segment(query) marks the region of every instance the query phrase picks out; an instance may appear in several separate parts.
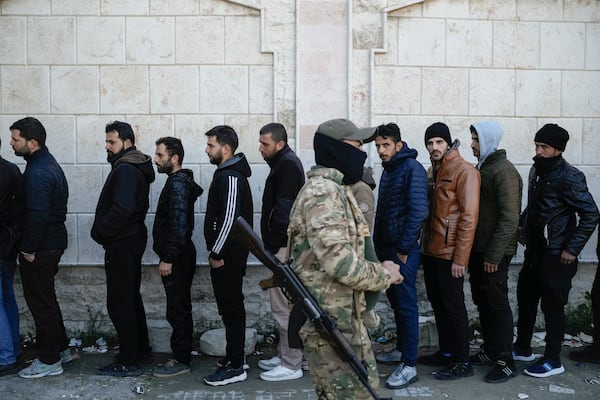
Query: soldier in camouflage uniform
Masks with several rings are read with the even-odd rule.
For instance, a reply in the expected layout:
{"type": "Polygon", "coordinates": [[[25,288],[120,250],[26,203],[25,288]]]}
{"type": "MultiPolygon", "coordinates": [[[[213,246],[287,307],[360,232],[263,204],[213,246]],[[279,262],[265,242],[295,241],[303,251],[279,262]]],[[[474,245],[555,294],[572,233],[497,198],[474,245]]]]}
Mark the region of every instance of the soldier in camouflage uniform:
{"type": "MultiPolygon", "coordinates": [[[[317,164],[307,174],[308,180],[298,195],[291,212],[288,231],[291,266],[322,307],[337,322],[338,327],[353,347],[358,357],[368,362],[369,380],[374,388],[378,387],[378,375],[368,333],[363,321],[366,308],[365,291],[379,291],[402,281],[398,265],[391,261],[377,262],[368,261],[365,257],[365,239],[370,235],[367,223],[349,186],[361,178],[366,154],[360,148],[361,143],[373,138],[375,128],[358,129],[351,121],[340,119],[325,122],[319,126],[314,139],[315,159],[317,164]]],[[[318,334],[314,326],[308,322],[300,331],[318,399],[370,399],[370,395],[347,364],[339,358],[329,343],[318,334]]]]}

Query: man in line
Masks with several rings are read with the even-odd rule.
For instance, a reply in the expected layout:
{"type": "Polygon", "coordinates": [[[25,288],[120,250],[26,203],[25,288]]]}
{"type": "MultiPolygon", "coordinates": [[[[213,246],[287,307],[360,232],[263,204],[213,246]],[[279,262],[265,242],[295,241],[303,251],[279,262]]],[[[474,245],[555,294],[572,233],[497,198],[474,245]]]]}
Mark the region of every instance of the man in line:
{"type": "Polygon", "coordinates": [[[251,224],[253,205],[250,187],[247,179],[252,173],[244,153],[235,153],[238,146],[238,136],[234,129],[226,125],[219,125],[206,132],[207,144],[205,151],[211,163],[218,166],[213,176],[208,195],[204,231],[209,256],[210,274],[218,309],[225,327],[226,341],[226,357],[218,362],[218,370],[204,378],[205,383],[212,386],[220,386],[247,380],[247,374],[244,368],[244,357],[246,318],[242,285],[246,267],[248,252],[237,240],[233,228],[235,220],[240,215],[251,224]]]}
{"type": "MultiPolygon", "coordinates": [[[[370,234],[366,221],[348,185],[359,180],[363,174],[363,167],[367,156],[361,148],[362,141],[373,140],[375,128],[358,129],[351,121],[344,119],[325,121],[319,127],[314,137],[315,165],[308,173],[308,180],[299,193],[291,211],[289,229],[292,266],[298,276],[322,307],[337,323],[339,329],[348,340],[359,358],[366,361],[369,374],[369,381],[375,389],[378,385],[378,375],[369,335],[363,321],[366,309],[365,291],[379,291],[403,280],[398,265],[391,261],[367,261],[365,244],[370,234]]],[[[371,399],[370,394],[362,385],[345,361],[341,360],[325,338],[320,336],[312,324],[308,322],[300,331],[318,399],[371,399]]]]}
{"type": "Polygon", "coordinates": [[[420,264],[420,250],[418,241],[423,224],[428,214],[428,181],[426,171],[416,159],[418,153],[401,140],[401,131],[395,123],[378,126],[375,141],[378,153],[382,161],[383,172],[380,182],[374,233],[375,249],[380,260],[391,260],[400,265],[400,272],[404,278],[402,284],[390,286],[386,293],[391,306],[394,311],[397,333],[396,349],[383,355],[385,361],[398,365],[386,382],[389,388],[403,388],[418,380],[416,365],[419,335],[418,330],[418,307],[416,281],[417,271],[420,264]]]}
{"type": "Polygon", "coordinates": [[[21,173],[18,167],[0,156],[0,377],[17,372],[16,359],[20,352],[19,341],[19,313],[14,292],[13,282],[16,265],[19,215],[17,209],[18,205],[15,197],[22,181],[21,173]]]}
{"type": "Polygon", "coordinates": [[[16,155],[25,158],[27,164],[23,177],[23,193],[19,195],[19,201],[25,202],[25,213],[21,241],[19,247],[20,274],[23,287],[24,296],[36,326],[36,338],[37,356],[30,366],[20,371],[19,376],[26,378],[39,378],[63,373],[62,363],[72,361],[61,311],[56,296],[54,279],[58,271],[59,261],[67,246],[67,233],[65,225],[68,195],[68,185],[63,170],[46,146],[46,130],[39,120],[32,117],[27,117],[13,123],[11,127],[11,145],[16,155]]]}
{"type": "Polygon", "coordinates": [[[439,340],[439,351],[431,355],[420,357],[419,362],[423,364],[443,367],[434,377],[439,380],[454,380],[473,375],[473,369],[469,361],[469,329],[463,289],[465,273],[477,226],[479,209],[480,177],[478,171],[461,156],[458,149],[461,143],[457,140],[452,141],[449,129],[444,123],[437,122],[427,128],[425,134],[425,142],[432,164],[428,171],[429,178],[430,206],[429,218],[424,227],[423,242],[423,259],[424,273],[427,295],[433,309],[439,340]]]}
{"type": "Polygon", "coordinates": [[[512,355],[513,325],[512,311],[508,299],[508,271],[512,257],[516,254],[519,219],[521,207],[522,179],[514,166],[506,157],[506,151],[497,147],[504,132],[496,121],[485,121],[473,124],[470,128],[472,141],[471,146],[474,155],[478,160],[477,167],[480,171],[481,181],[479,219],[475,239],[469,260],[469,277],[473,302],[478,307],[483,343],[482,350],[470,358],[473,364],[493,365],[483,380],[490,383],[502,383],[515,376],[516,368],[512,355]]]}
{"type": "Polygon", "coordinates": [[[166,317],[172,328],[170,341],[173,358],[153,371],[155,377],[170,377],[190,372],[193,328],[191,293],[192,280],[196,269],[196,249],[192,240],[194,225],[194,204],[204,190],[194,180],[193,172],[189,169],[183,169],[184,149],[180,139],[172,137],[162,137],[157,140],[154,161],[159,173],[166,173],[168,177],[160,195],[153,227],[153,249],[160,259],[158,268],[165,290],[167,303],[166,310],[166,317]]]}
{"type": "Polygon", "coordinates": [[[560,353],[565,327],[564,307],[567,303],[572,279],[577,269],[577,257],[592,234],[599,220],[598,209],[588,189],[584,174],[566,161],[562,155],[569,138],[568,131],[556,124],[545,124],[534,136],[536,154],[529,176],[528,199],[527,207],[521,217],[523,240],[526,246],[524,263],[518,279],[517,292],[518,311],[517,338],[513,347],[515,360],[531,361],[535,358],[531,350],[531,342],[539,301],[545,318],[546,332],[546,346],[544,356],[524,370],[524,374],[541,378],[563,373],[565,369],[560,360],[560,353]]]}
{"type": "MultiPolygon", "coordinates": [[[[261,128],[259,140],[260,144],[259,150],[263,158],[270,167],[270,172],[266,180],[262,200],[261,229],[261,235],[266,248],[274,254],[281,262],[286,262],[287,237],[287,230],[290,210],[298,192],[305,182],[304,171],[300,160],[287,144],[287,133],[284,126],[278,123],[270,123],[261,128]]],[[[259,367],[267,371],[260,374],[261,379],[267,381],[279,381],[297,379],[303,377],[302,364],[302,350],[290,348],[288,338],[288,327],[290,311],[288,301],[280,287],[273,287],[268,289],[270,298],[271,310],[274,318],[278,324],[279,334],[278,355],[267,360],[262,360],[258,362],[259,367]]]]}
{"type": "Polygon", "coordinates": [[[107,153],[107,160],[111,165],[111,170],[100,194],[91,231],[91,237],[105,248],[105,266],[107,289],[107,309],[118,336],[120,352],[115,362],[99,369],[101,374],[121,377],[141,375],[140,362],[149,362],[151,358],[151,348],[149,343],[145,311],[140,291],[141,279],[141,260],[147,243],[147,230],[145,224],[145,219],[149,204],[149,185],[155,178],[151,157],[136,149],[134,133],[131,126],[126,122],[114,121],[106,126],[105,148],[107,153]]]}

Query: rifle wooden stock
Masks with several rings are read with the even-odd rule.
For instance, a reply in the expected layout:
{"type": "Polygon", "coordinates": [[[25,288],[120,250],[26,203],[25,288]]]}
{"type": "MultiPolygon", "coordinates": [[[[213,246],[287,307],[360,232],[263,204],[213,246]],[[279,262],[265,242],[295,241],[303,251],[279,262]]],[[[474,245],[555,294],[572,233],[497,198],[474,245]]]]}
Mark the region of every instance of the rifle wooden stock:
{"type": "Polygon", "coordinates": [[[289,265],[278,260],[271,252],[266,249],[262,241],[241,215],[236,220],[236,225],[241,243],[260,261],[273,272],[275,279],[280,285],[292,303],[300,304],[307,318],[313,323],[320,335],[330,343],[340,358],[349,364],[363,385],[375,400],[385,400],[378,397],[375,391],[368,381],[367,363],[363,360],[359,360],[351,345],[338,328],[336,323],[320,306],[289,265]]]}

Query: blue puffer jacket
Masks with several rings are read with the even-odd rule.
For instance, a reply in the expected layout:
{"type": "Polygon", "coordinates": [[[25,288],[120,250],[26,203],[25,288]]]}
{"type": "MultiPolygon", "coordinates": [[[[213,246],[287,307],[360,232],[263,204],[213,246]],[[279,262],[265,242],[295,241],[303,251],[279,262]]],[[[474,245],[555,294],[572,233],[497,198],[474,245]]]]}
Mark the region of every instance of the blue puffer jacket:
{"type": "Polygon", "coordinates": [[[422,226],[428,215],[428,180],[425,169],[416,159],[417,151],[410,148],[403,141],[403,148],[390,161],[381,163],[384,169],[379,186],[379,194],[374,227],[374,241],[377,254],[380,259],[389,259],[389,255],[384,253],[394,247],[397,253],[406,254],[416,245],[420,235],[422,226]]]}

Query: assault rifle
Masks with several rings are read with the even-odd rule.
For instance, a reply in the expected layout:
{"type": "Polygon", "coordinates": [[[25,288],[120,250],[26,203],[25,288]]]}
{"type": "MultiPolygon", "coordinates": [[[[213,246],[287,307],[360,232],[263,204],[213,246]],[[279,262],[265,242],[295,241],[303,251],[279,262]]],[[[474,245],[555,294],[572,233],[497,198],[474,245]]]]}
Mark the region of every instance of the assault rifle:
{"type": "Polygon", "coordinates": [[[367,363],[363,360],[359,360],[354,350],[338,328],[336,323],[320,306],[289,265],[280,261],[269,251],[265,249],[264,244],[244,218],[240,216],[236,220],[236,224],[239,234],[239,239],[245,247],[273,273],[278,285],[282,287],[291,301],[296,305],[300,305],[306,316],[314,325],[321,336],[328,341],[342,360],[348,362],[357,377],[375,400],[389,400],[383,398],[379,398],[375,391],[368,381],[367,363]]]}

